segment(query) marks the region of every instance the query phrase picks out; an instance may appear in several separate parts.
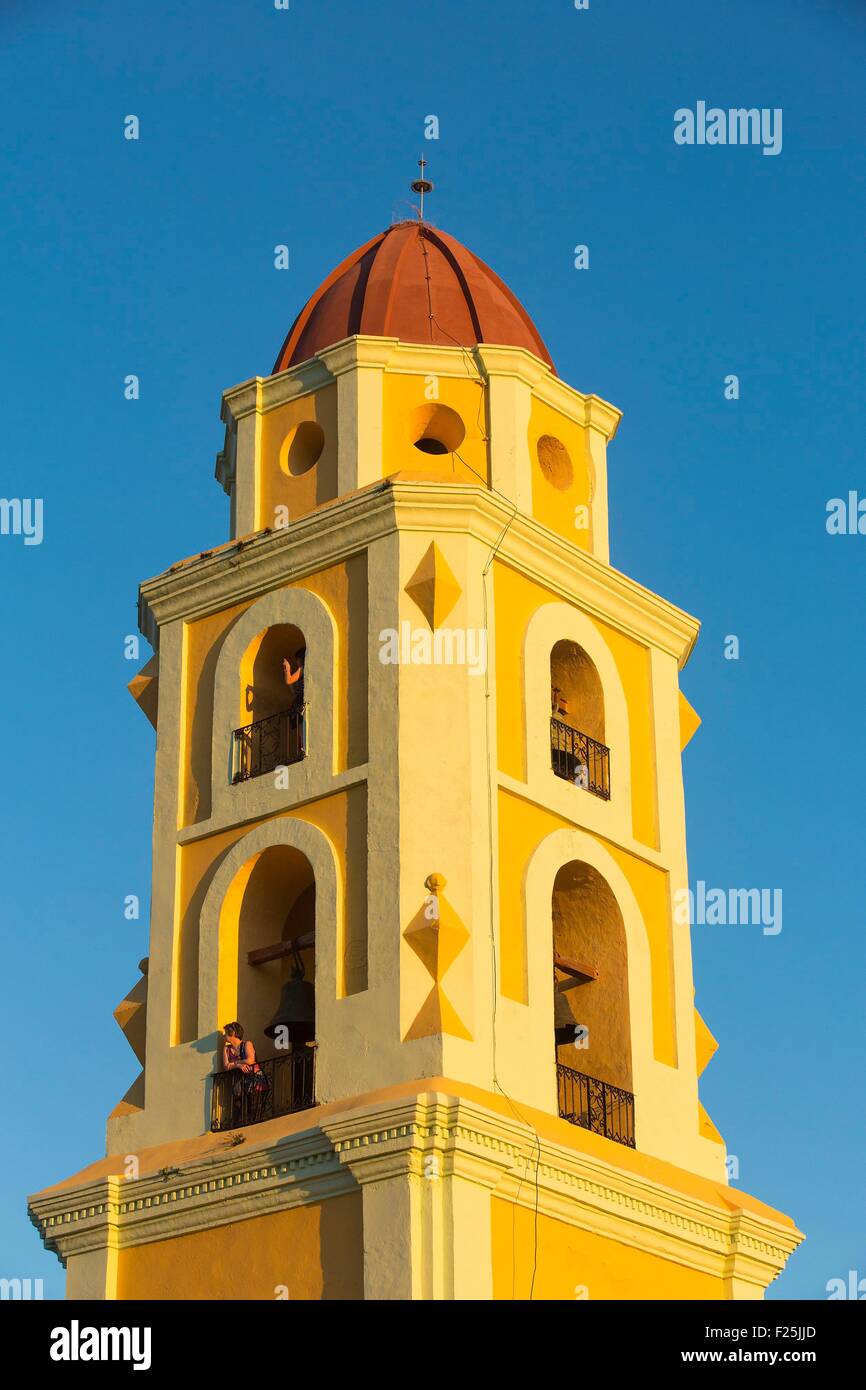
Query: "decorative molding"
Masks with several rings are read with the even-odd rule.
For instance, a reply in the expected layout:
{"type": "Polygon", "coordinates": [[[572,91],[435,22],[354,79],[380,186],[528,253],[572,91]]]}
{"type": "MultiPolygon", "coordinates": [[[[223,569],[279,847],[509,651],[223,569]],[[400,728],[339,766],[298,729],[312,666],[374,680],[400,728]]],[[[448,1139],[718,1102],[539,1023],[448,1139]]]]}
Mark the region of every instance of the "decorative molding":
{"type": "Polygon", "coordinates": [[[118,1249],[181,1236],[290,1207],[315,1203],[355,1190],[357,1184],[342,1170],[321,1130],[309,1130],[277,1142],[271,1150],[247,1152],[226,1143],[221,1152],[183,1166],[181,1180],[168,1180],[159,1172],[134,1180],[112,1175],[82,1188],[41,1195],[30,1200],[29,1211],[47,1249],[57,1254],[64,1264],[73,1256],[110,1245],[118,1249]]]}
{"type": "Polygon", "coordinates": [[[324,349],[316,356],[326,366],[330,374],[335,377],[354,369],[364,367],[383,370],[389,367],[400,348],[399,339],[364,335],[354,335],[324,349]]]}
{"type": "Polygon", "coordinates": [[[541,400],[583,425],[599,430],[609,441],[614,438],[622,413],[597,395],[582,393],[558,377],[543,361],[528,350],[507,345],[483,344],[471,347],[407,343],[395,338],[358,334],[345,339],[325,349],[312,358],[271,377],[255,377],[223,392],[223,420],[236,420],[256,409],[263,413],[297,397],[322,388],[347,371],[360,368],[371,368],[401,374],[464,378],[471,362],[482,381],[493,375],[511,375],[530,387],[541,400]]]}
{"type": "Polygon", "coordinates": [[[574,604],[639,641],[662,649],[685,665],[701,626],[690,615],[510,506],[504,499],[475,484],[434,483],[392,478],[319,509],[284,528],[256,533],[216,552],[204,554],[145,582],[139,592],[139,620],[142,633],[157,649],[161,625],[179,618],[189,621],[260,596],[263,592],[340,562],[396,532],[467,533],[491,549],[501,540],[496,557],[549,589],[552,594],[574,604]]]}
{"type": "MultiPolygon", "coordinates": [[[[156,1240],[163,1240],[347,1193],[366,1183],[423,1178],[425,1157],[437,1152],[442,1161],[442,1182],[456,1175],[516,1205],[721,1279],[737,1279],[760,1290],[776,1276],[802,1237],[795,1228],[730,1203],[730,1211],[617,1164],[539,1134],[523,1121],[501,1115],[478,1102],[438,1090],[336,1112],[329,1106],[310,1113],[311,1128],[243,1152],[228,1146],[182,1166],[178,1181],[155,1172],[133,1182],[116,1176],[30,1198],[30,1211],[47,1247],[65,1259],[109,1245],[121,1249],[156,1240]]],[[[255,1141],[255,1128],[245,1134],[255,1141]]]]}
{"type": "Polygon", "coordinates": [[[368,1117],[363,1111],[323,1125],[342,1161],[347,1163],[360,1184],[395,1176],[402,1171],[422,1172],[424,1155],[438,1150],[450,1159],[450,1170],[488,1186],[496,1196],[552,1218],[721,1279],[731,1278],[736,1263],[736,1276],[763,1289],[780,1271],[803,1237],[796,1229],[733,1206],[730,1212],[642,1176],[534,1133],[527,1125],[498,1116],[476,1102],[433,1092],[396,1105],[384,1124],[381,1109],[368,1117]],[[476,1167],[479,1159],[488,1166],[483,1179],[476,1167]],[[464,1161],[468,1157],[475,1159],[475,1169],[464,1161]],[[741,1257],[749,1253],[751,1268],[741,1257]]]}
{"type": "Polygon", "coordinates": [[[221,420],[228,425],[234,424],[245,415],[256,409],[260,396],[263,378],[256,376],[241,383],[223,393],[221,413],[221,420]]]}
{"type": "Polygon", "coordinates": [[[295,813],[310,805],[353,787],[366,784],[369,779],[369,766],[365,763],[333,774],[324,789],[314,787],[309,793],[295,790],[274,792],[275,797],[283,796],[283,800],[264,811],[252,810],[248,813],[237,810],[229,822],[223,817],[212,816],[206,820],[193,823],[179,829],[177,833],[177,844],[184,845],[208,838],[229,828],[239,828],[245,825],[251,826],[291,813],[295,813]]]}

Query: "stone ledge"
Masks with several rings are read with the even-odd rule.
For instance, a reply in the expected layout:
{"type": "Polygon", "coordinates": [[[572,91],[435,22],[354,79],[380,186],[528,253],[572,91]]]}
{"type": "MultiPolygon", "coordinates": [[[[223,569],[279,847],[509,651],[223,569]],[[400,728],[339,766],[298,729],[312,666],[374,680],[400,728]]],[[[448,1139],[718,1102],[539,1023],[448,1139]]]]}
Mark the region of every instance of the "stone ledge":
{"type": "Polygon", "coordinates": [[[802,1237],[789,1220],[745,1195],[690,1174],[524,1107],[519,1121],[492,1095],[439,1078],[286,1117],[294,1132],[274,1133],[278,1120],[246,1132],[246,1139],[262,1139],[255,1149],[202,1139],[160,1149],[162,1159],[175,1149],[177,1163],[131,1181],[105,1170],[84,1183],[52,1189],[30,1198],[30,1213],[47,1247],[64,1259],[103,1248],[123,1249],[339,1196],[369,1182],[424,1182],[424,1159],[438,1154],[443,1182],[457,1177],[519,1206],[722,1279],[742,1281],[759,1292],[778,1274],[802,1237]]]}

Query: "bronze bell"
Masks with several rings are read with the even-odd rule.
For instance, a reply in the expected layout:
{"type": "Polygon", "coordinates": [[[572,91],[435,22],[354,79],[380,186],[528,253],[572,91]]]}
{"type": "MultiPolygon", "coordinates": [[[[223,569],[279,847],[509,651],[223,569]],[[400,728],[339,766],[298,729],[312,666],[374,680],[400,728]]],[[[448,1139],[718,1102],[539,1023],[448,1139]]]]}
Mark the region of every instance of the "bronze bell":
{"type": "Polygon", "coordinates": [[[277,1011],[264,1031],[266,1036],[273,1039],[280,1028],[285,1028],[292,1044],[301,1044],[315,1040],[315,986],[295,970],[291,978],[282,987],[280,1002],[277,1011]]]}
{"type": "Polygon", "coordinates": [[[555,987],[554,996],[554,1020],[555,1036],[557,1045],[573,1043],[575,1039],[575,1029],[579,1021],[572,1002],[573,990],[564,991],[555,987]]]}

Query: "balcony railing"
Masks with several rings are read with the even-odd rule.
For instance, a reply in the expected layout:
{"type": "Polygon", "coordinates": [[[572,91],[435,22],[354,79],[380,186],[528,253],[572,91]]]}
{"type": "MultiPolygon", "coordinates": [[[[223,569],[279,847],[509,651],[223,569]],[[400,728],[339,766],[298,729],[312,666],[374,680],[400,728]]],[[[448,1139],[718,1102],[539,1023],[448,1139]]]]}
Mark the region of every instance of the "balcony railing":
{"type": "Polygon", "coordinates": [[[233,784],[273,771],[278,767],[301,761],[305,755],[305,707],[297,707],[256,721],[233,732],[231,780],[233,784]]]}
{"type": "Polygon", "coordinates": [[[217,1073],[213,1079],[211,1115],[211,1130],[216,1132],[235,1129],[313,1107],[315,1103],[315,1046],[300,1046],[292,1053],[259,1062],[267,1085],[255,1084],[256,1074],[246,1074],[236,1069],[217,1073]]]}
{"type": "Polygon", "coordinates": [[[610,799],[610,748],[552,716],[551,721],[551,754],[553,771],[558,776],[588,790],[604,800],[610,799]]]}
{"type": "Polygon", "coordinates": [[[570,1122],[630,1147],[635,1148],[634,1127],[634,1096],[629,1092],[576,1071],[562,1064],[557,1064],[558,1098],[559,1115],[570,1122]]]}

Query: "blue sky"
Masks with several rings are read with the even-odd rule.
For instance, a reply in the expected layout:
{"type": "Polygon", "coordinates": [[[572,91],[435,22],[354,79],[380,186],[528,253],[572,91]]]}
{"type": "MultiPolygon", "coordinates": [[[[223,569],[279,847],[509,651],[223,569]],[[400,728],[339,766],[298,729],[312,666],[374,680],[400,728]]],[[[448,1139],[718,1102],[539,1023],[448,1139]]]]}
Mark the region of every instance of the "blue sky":
{"type": "Polygon", "coordinates": [[[75,1170],[102,1152],[104,1118],[134,1077],[137,1066],[111,1016],[147,951],[153,732],[128,697],[124,637],[135,631],[137,583],[228,535],[227,501],[212,477],[222,389],[269,369],[297,308],[338,260],[410,207],[409,183],[422,148],[437,186],[428,215],[488,261],[527,304],[565,380],[615,402],[625,417],[609,456],[612,563],[701,618],[704,630],[682,685],[705,722],[685,755],[691,881],[783,890],[783,931],[766,937],[757,926],[694,928],[697,1001],[721,1047],[702,1080],[702,1098],[740,1163],[740,1186],[791,1213],[809,1237],[770,1296],[823,1298],[827,1279],[865,1272],[862,1096],[864,751],[863,536],[828,536],[826,502],[865,487],[863,393],[865,6],[852,0],[729,0],[724,4],[595,0],[581,13],[567,0],[488,4],[296,0],[282,13],[268,0],[27,5],[13,0],[0,11],[4,436],[0,494],[44,499],[44,543],[0,535],[3,786],[0,837],[3,1037],[7,1094],[0,1174],[0,1275],[44,1277],[48,1296],[62,1294],[62,1272],[27,1224],[24,1195],[75,1170]],[[675,145],[673,112],[697,104],[783,109],[783,150],[675,145]],[[124,920],[123,898],[141,895],[142,921],[124,920]],[[290,271],[272,268],[276,243],[290,246],[290,271]],[[139,115],[141,140],[123,140],[123,118],[139,115]],[[140,375],[141,399],[123,400],[126,374],[140,375]],[[590,246],[590,270],[573,269],[575,244],[590,246]],[[422,140],[428,113],[439,117],[440,140],[422,140]],[[740,660],[723,659],[726,635],[740,637],[740,660]],[[739,375],[740,400],[723,399],[727,374],[739,375]]]}

